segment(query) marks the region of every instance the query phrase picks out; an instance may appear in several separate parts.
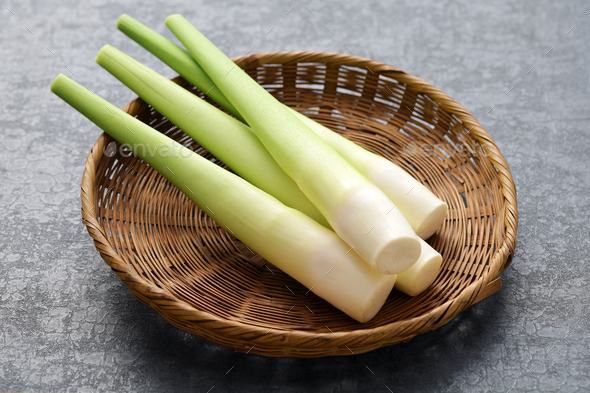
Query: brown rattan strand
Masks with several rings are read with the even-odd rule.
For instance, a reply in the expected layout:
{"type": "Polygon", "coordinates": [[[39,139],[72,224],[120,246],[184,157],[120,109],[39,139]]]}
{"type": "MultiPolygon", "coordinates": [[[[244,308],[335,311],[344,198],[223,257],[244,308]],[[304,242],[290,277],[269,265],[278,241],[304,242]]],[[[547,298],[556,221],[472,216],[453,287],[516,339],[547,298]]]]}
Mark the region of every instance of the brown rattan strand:
{"type": "MultiPolygon", "coordinates": [[[[363,58],[341,54],[310,52],[280,52],[254,54],[234,60],[278,99],[366,148],[400,165],[449,204],[449,213],[443,225],[428,242],[443,255],[443,266],[437,280],[427,291],[413,298],[394,290],[377,316],[366,324],[357,323],[263,260],[217,224],[167,181],[139,159],[118,150],[112,158],[104,154],[104,148],[115,141],[105,134],[98,139],[87,159],[82,182],[82,216],[101,256],[141,301],[155,309],[172,324],[210,341],[246,352],[270,356],[312,357],[356,354],[408,340],[417,335],[440,327],[466,308],[502,288],[498,276],[511,262],[515,245],[517,225],[516,193],[510,170],[491,137],[468,111],[443,92],[420,79],[393,67],[363,58]],[[470,150],[459,153],[453,149],[460,145],[470,150]]],[[[127,112],[208,158],[214,158],[139,98],[125,107],[127,112]]],[[[178,77],[175,81],[200,96],[205,95],[178,77]]]]}

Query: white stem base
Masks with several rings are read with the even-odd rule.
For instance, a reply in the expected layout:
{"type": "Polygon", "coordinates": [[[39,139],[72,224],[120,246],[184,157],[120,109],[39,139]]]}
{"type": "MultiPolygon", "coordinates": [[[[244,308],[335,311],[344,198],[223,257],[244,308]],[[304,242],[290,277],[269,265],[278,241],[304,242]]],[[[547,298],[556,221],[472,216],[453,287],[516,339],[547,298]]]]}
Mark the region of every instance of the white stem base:
{"type": "Polygon", "coordinates": [[[392,275],[406,270],[416,262],[421,252],[419,239],[406,219],[400,211],[385,194],[374,192],[372,188],[359,190],[334,212],[335,221],[331,222],[332,226],[342,239],[352,247],[372,267],[380,273],[392,275]]]}
{"type": "Polygon", "coordinates": [[[420,239],[422,252],[417,262],[404,272],[398,274],[395,284],[396,289],[411,296],[415,296],[421,293],[429,287],[434,281],[438,275],[442,262],[442,256],[427,243],[420,239]]]}
{"type": "Polygon", "coordinates": [[[385,193],[402,211],[420,238],[426,239],[433,235],[438,229],[446,216],[448,207],[446,203],[436,197],[432,192],[401,168],[385,159],[376,161],[371,170],[366,173],[367,178],[385,193]],[[386,165],[383,161],[387,161],[386,165]]]}

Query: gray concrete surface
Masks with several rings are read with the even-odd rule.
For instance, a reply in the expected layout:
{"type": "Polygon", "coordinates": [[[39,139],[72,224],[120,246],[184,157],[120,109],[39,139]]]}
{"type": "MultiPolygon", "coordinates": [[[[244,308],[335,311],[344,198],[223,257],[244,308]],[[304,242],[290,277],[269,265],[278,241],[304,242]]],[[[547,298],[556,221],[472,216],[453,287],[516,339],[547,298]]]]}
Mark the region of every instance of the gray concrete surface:
{"type": "Polygon", "coordinates": [[[124,3],[110,0],[72,1],[3,0],[0,15],[0,391],[181,391],[204,392],[240,391],[313,392],[451,392],[590,391],[590,284],[589,280],[590,140],[589,119],[590,3],[579,1],[416,1],[342,3],[335,1],[283,2],[266,5],[251,0],[214,2],[150,1],[124,3]],[[514,264],[503,274],[504,290],[466,311],[443,328],[399,345],[356,356],[310,360],[276,359],[240,354],[194,337],[167,324],[157,313],[137,301],[103,262],[80,221],[79,185],[85,157],[100,131],[49,92],[50,81],[63,72],[121,107],[134,96],[93,62],[102,44],[110,43],[170,77],[173,73],[117,31],[114,22],[124,11],[171,37],[162,23],[165,15],[182,12],[232,57],[249,51],[310,50],[349,52],[397,66],[440,87],[471,110],[493,136],[510,165],[518,191],[520,225],[514,264]]]}

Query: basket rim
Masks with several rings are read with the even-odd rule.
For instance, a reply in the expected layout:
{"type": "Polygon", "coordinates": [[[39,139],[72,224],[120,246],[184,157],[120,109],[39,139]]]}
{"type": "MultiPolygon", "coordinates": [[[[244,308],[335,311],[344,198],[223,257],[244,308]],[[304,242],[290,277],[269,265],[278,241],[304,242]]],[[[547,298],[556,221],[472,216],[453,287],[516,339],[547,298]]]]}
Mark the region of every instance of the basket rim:
{"type": "MultiPolygon", "coordinates": [[[[508,165],[492,138],[478,121],[461,105],[441,90],[421,79],[392,66],[369,59],[353,55],[312,51],[302,51],[292,52],[282,51],[278,52],[261,52],[233,58],[239,67],[252,68],[266,64],[313,63],[328,63],[362,68],[366,68],[373,73],[391,77],[406,85],[418,93],[425,94],[438,104],[441,109],[454,116],[469,130],[470,136],[490,148],[487,157],[497,170],[505,205],[503,242],[497,248],[490,262],[490,269],[463,290],[455,297],[419,316],[366,329],[362,328],[345,332],[323,333],[275,328],[268,332],[266,328],[228,320],[198,309],[150,283],[134,271],[113,249],[98,219],[94,195],[96,172],[105,146],[112,138],[103,132],[96,141],[86,159],[81,185],[82,219],[99,252],[105,261],[140,300],[156,310],[173,325],[182,328],[190,328],[194,333],[212,331],[215,335],[267,347],[281,348],[284,336],[289,336],[289,347],[296,348],[322,349],[346,346],[349,342],[361,339],[366,347],[378,347],[378,341],[388,342],[388,340],[405,341],[417,335],[440,327],[477,301],[484,288],[509,266],[514,254],[518,217],[515,185],[508,165]],[[190,322],[183,324],[169,318],[170,310],[163,314],[160,305],[164,303],[172,303],[177,310],[175,314],[185,316],[190,313],[190,322]],[[137,294],[157,298],[158,302],[147,302],[137,294]],[[408,333],[405,335],[387,333],[393,329],[408,333]],[[421,322],[418,328],[411,328],[417,321],[421,322]]],[[[131,113],[144,103],[139,97],[125,105],[124,111],[131,113]]]]}

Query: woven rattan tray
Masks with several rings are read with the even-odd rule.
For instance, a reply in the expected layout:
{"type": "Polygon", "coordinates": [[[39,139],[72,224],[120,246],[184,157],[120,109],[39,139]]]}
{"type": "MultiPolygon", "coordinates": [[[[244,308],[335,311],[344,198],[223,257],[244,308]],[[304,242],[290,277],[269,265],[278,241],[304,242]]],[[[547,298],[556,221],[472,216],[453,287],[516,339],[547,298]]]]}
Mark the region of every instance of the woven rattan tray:
{"type": "MultiPolygon", "coordinates": [[[[357,354],[404,341],[442,326],[468,307],[502,288],[499,275],[511,262],[516,241],[517,211],[515,187],[507,164],[490,136],[469,112],[443,92],[420,79],[393,67],[370,60],[341,54],[310,52],[256,53],[233,60],[278,99],[368,149],[398,163],[449,204],[448,216],[440,229],[428,242],[443,255],[443,267],[435,283],[425,293],[413,298],[394,290],[377,316],[368,323],[360,325],[254,254],[238,240],[219,226],[180,192],[140,159],[123,153],[107,134],[100,135],[87,159],[81,186],[82,218],[102,257],[138,299],[156,310],[169,322],[204,339],[245,352],[271,356],[313,357],[357,354]]],[[[134,99],[124,110],[208,158],[215,159],[140,99],[134,99]]],[[[179,77],[175,81],[198,95],[204,95],[179,77]]]]}

